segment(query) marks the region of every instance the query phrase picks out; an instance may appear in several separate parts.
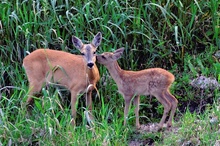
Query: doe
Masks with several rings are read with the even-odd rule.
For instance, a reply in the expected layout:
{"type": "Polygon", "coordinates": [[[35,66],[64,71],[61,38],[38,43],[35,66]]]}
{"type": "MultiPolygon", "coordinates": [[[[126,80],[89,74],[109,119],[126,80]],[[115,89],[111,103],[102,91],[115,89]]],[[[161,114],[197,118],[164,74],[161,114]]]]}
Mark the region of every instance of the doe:
{"type": "Polygon", "coordinates": [[[95,63],[96,61],[96,49],[100,44],[102,39],[102,35],[99,31],[90,44],[83,44],[81,40],[73,35],[72,42],[75,47],[80,51],[82,55],[76,55],[61,51],[46,49],[38,49],[26,56],[23,61],[23,65],[25,69],[28,78],[29,84],[29,89],[30,91],[26,102],[28,107],[32,106],[34,102],[33,96],[37,93],[39,93],[42,88],[43,84],[49,82],[58,83],[62,86],[66,87],[71,93],[71,110],[72,118],[71,123],[75,126],[76,111],[76,107],[77,95],[82,92],[86,91],[87,96],[86,97],[86,105],[91,112],[92,108],[92,92],[96,87],[96,83],[99,81],[100,77],[98,69],[95,63]]]}
{"type": "Polygon", "coordinates": [[[100,55],[97,55],[97,62],[106,66],[112,77],[116,83],[119,91],[123,96],[125,101],[124,116],[124,124],[125,126],[131,100],[134,96],[135,113],[136,119],[136,128],[138,129],[140,128],[139,117],[139,109],[140,95],[154,95],[163,106],[164,110],[162,118],[158,126],[161,128],[165,122],[167,116],[169,112],[171,113],[167,122],[167,126],[172,126],[172,120],[176,110],[178,102],[176,98],[169,92],[169,88],[174,81],[174,75],[167,71],[163,69],[159,68],[152,68],[139,71],[129,71],[121,69],[117,62],[117,61],[121,56],[123,54],[124,48],[120,48],[114,52],[106,52],[100,55]]]}

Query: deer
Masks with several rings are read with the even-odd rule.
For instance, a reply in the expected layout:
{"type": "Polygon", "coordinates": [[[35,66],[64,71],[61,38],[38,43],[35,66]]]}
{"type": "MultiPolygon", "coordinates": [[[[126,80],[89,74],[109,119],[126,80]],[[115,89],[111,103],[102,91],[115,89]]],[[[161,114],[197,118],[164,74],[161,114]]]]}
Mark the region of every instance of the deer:
{"type": "Polygon", "coordinates": [[[156,97],[159,102],[163,105],[164,109],[163,115],[160,121],[157,125],[159,129],[163,128],[166,119],[170,111],[169,118],[167,122],[167,126],[170,127],[172,126],[172,122],[177,106],[178,102],[176,98],[170,93],[169,89],[172,83],[174,82],[175,78],[173,74],[161,68],[152,68],[136,71],[122,70],[117,61],[122,55],[124,51],[124,47],[111,52],[105,52],[97,56],[97,62],[105,66],[108,70],[111,76],[116,83],[118,88],[119,93],[122,95],[125,101],[124,114],[124,124],[125,126],[128,116],[128,111],[132,100],[135,107],[135,112],[136,128],[140,130],[139,113],[140,95],[148,96],[149,95],[156,97]]]}
{"type": "Polygon", "coordinates": [[[71,124],[75,126],[76,111],[76,107],[77,95],[81,93],[86,93],[86,105],[89,111],[93,110],[92,109],[92,92],[96,87],[96,83],[99,81],[100,77],[99,71],[95,63],[96,61],[96,51],[99,45],[101,44],[102,36],[101,32],[98,32],[94,37],[90,44],[84,44],[80,39],[75,36],[72,36],[72,42],[75,47],[81,52],[81,55],[77,55],[61,51],[41,48],[34,51],[28,55],[23,59],[23,66],[25,70],[28,79],[29,85],[29,92],[28,97],[26,103],[29,111],[33,106],[34,100],[33,96],[37,94],[41,91],[42,87],[45,83],[59,83],[59,85],[66,87],[70,91],[71,95],[71,124]]]}

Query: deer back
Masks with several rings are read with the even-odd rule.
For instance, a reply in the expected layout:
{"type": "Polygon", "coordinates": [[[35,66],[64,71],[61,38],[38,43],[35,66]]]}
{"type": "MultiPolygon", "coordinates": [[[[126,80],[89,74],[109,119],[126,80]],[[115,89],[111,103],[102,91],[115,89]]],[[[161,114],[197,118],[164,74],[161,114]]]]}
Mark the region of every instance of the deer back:
{"type": "Polygon", "coordinates": [[[33,52],[24,59],[23,64],[27,74],[29,80],[45,80],[45,82],[56,82],[60,84],[69,88],[70,88],[76,85],[83,87],[81,88],[86,88],[86,85],[87,87],[89,83],[96,83],[99,79],[99,72],[97,67],[94,63],[94,67],[92,69],[88,69],[86,62],[82,56],[80,55],[76,55],[60,51],[45,49],[39,49],[33,52]],[[89,79],[88,73],[89,74],[93,74],[89,76],[93,77],[89,79]]]}

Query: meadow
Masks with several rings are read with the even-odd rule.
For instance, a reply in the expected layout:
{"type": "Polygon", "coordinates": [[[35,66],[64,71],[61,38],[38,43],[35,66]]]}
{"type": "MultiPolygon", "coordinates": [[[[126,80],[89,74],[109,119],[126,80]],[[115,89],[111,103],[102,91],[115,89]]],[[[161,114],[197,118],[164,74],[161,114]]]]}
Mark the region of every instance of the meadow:
{"type": "MultiPolygon", "coordinates": [[[[0,5],[0,120],[0,145],[80,145],[156,145],[160,146],[181,145],[185,146],[190,145],[220,145],[220,93],[218,87],[201,89],[192,86],[191,81],[200,76],[210,77],[220,82],[220,1],[214,0],[207,1],[203,0],[178,0],[158,0],[143,0],[139,1],[131,0],[120,1],[116,0],[87,0],[83,1],[79,0],[36,0],[32,1],[26,0],[1,0],[0,5]],[[86,109],[84,96],[80,95],[78,101],[77,116],[75,128],[70,123],[71,117],[69,92],[64,89],[57,90],[52,87],[42,89],[42,98],[35,99],[35,105],[32,116],[28,116],[25,104],[29,90],[27,78],[22,63],[23,58],[33,51],[39,48],[47,48],[69,52],[75,54],[81,54],[72,44],[71,39],[73,34],[87,43],[97,32],[102,32],[103,40],[97,51],[98,54],[108,51],[113,51],[124,46],[125,52],[119,62],[121,68],[129,70],[139,70],[154,67],[160,67],[168,70],[174,74],[176,79],[171,88],[171,93],[180,101],[175,115],[173,128],[169,130],[164,129],[156,132],[135,129],[134,107],[131,106],[127,125],[123,127],[123,116],[124,100],[117,90],[117,86],[104,66],[97,63],[100,72],[101,78],[97,86],[100,97],[93,93],[93,113],[95,117],[93,126],[88,125],[85,113],[86,109]]],[[[140,124],[158,123],[163,113],[163,107],[156,99],[142,96],[140,108],[140,124]]]]}

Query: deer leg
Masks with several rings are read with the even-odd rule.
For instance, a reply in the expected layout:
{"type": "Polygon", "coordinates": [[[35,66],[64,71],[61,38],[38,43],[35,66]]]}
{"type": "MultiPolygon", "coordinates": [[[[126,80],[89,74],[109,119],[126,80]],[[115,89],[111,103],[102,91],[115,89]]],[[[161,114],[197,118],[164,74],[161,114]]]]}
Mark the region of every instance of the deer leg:
{"type": "Polygon", "coordinates": [[[72,120],[71,118],[71,123],[74,127],[75,124],[76,112],[76,106],[77,96],[77,92],[76,92],[73,90],[71,90],[71,114],[72,120]]]}
{"type": "Polygon", "coordinates": [[[93,110],[92,109],[92,90],[91,90],[87,92],[86,103],[86,105],[89,111],[93,110]]]}
{"type": "Polygon", "coordinates": [[[140,96],[139,95],[135,97],[133,103],[135,107],[135,111],[136,121],[136,128],[139,129],[140,128],[139,117],[139,106],[140,100],[140,96]]]}
{"type": "Polygon", "coordinates": [[[124,125],[126,125],[126,123],[128,116],[128,112],[131,100],[131,97],[129,96],[124,96],[125,102],[124,115],[124,125]]]}
{"type": "Polygon", "coordinates": [[[163,105],[164,109],[163,115],[159,124],[159,128],[162,128],[164,123],[165,123],[166,118],[171,108],[171,104],[165,97],[163,92],[160,93],[155,95],[154,95],[162,105],[163,105]]]}
{"type": "Polygon", "coordinates": [[[92,112],[92,90],[90,90],[87,92],[86,103],[86,107],[87,107],[89,111],[88,115],[89,113],[89,117],[87,118],[91,118],[89,120],[87,119],[89,121],[94,119],[91,112],[92,112]]]}
{"type": "Polygon", "coordinates": [[[172,126],[172,122],[177,106],[178,102],[176,98],[168,91],[166,91],[165,94],[166,98],[170,101],[172,108],[171,106],[171,110],[169,118],[167,122],[167,126],[170,127],[172,126]]]}
{"type": "Polygon", "coordinates": [[[34,100],[33,96],[38,93],[39,93],[42,87],[43,83],[43,81],[39,82],[41,81],[30,81],[29,84],[29,90],[28,99],[26,100],[27,110],[30,111],[32,110],[32,105],[33,107],[34,100]]]}

